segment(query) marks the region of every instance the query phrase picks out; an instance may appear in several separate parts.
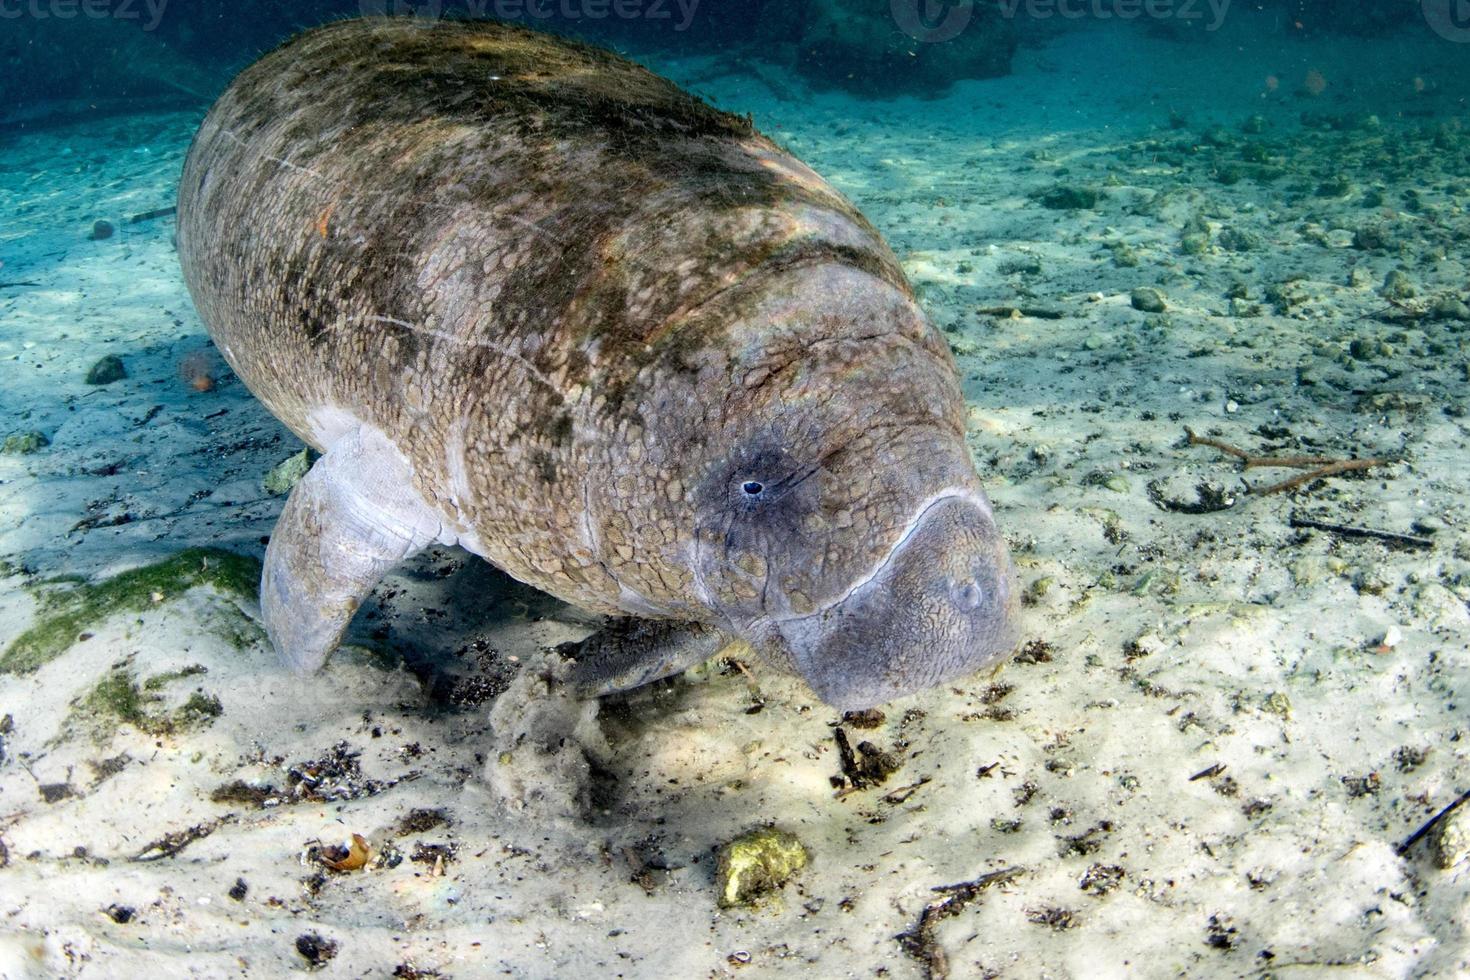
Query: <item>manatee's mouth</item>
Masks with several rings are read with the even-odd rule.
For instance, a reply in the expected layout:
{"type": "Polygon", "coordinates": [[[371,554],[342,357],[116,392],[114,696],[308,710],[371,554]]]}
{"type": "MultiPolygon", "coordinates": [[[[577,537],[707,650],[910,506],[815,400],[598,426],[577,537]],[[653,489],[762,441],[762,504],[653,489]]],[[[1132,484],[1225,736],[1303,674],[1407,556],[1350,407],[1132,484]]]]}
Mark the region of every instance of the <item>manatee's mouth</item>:
{"type": "Polygon", "coordinates": [[[987,501],[977,493],[950,489],[924,502],[884,558],[840,595],[814,613],[774,621],[791,662],[821,699],[840,710],[864,709],[969,674],[997,660],[1013,646],[1014,594],[1010,563],[987,501]]]}
{"type": "Polygon", "coordinates": [[[972,491],[955,488],[949,488],[930,497],[918,507],[899,537],[884,556],[863,576],[858,579],[842,594],[820,605],[814,612],[782,617],[771,617],[771,621],[779,627],[787,624],[823,617],[846,602],[853,596],[880,576],[888,568],[910,540],[929,514],[937,508],[951,501],[961,501],[972,504],[982,512],[987,520],[993,520],[993,513],[988,500],[972,491]]]}

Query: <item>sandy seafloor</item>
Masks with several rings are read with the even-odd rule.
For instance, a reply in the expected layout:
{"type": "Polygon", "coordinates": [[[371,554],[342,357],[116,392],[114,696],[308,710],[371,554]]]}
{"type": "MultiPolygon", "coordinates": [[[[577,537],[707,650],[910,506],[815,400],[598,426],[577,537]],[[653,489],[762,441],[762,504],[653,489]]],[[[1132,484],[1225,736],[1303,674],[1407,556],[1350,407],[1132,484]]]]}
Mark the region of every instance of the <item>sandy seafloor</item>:
{"type": "MultiPolygon", "coordinates": [[[[1012,78],[959,84],[943,99],[870,102],[808,91],[786,74],[728,76],[712,58],[661,63],[667,72],[756,121],[846,191],[887,236],[955,349],[972,409],[972,444],[1027,589],[1024,661],[890,706],[879,729],[851,733],[904,757],[885,785],[838,794],[833,714],[792,679],[722,667],[608,704],[584,736],[607,749],[590,814],[558,815],[570,776],[526,745],[500,763],[485,699],[544,646],[586,632],[582,618],[459,553],[438,550],[388,579],[325,674],[299,681],[279,669],[245,598],[202,586],[87,624],[84,638],[34,672],[0,674],[0,977],[270,976],[308,969],[296,939],[312,933],[338,945],[325,976],[760,977],[1460,976],[1470,973],[1470,863],[1454,850],[1470,812],[1399,857],[1394,848],[1470,785],[1470,398],[1465,299],[1470,196],[1466,51],[1449,43],[1264,42],[1241,36],[1180,43],[1117,28],[1021,50],[1012,78]],[[768,822],[800,836],[813,863],[774,900],[757,909],[717,909],[711,848],[768,822]],[[1271,496],[1240,492],[1283,477],[1183,443],[1184,427],[1263,453],[1390,458],[1388,465],[1271,496]],[[926,961],[896,941],[949,886],[1015,867],[1016,876],[930,918],[933,954],[926,961]],[[1291,515],[1429,538],[1427,550],[1290,527],[1291,515]],[[361,770],[321,782],[316,803],[292,795],[303,767],[341,746],[361,770]],[[381,866],[329,874],[309,855],[357,833],[381,866]],[[98,706],[97,686],[133,678],[144,732],[98,706]],[[1095,208],[1054,211],[1032,196],[1064,184],[1098,188],[1095,208]],[[1162,508],[1212,482],[1234,505],[1198,515],[1162,508]],[[448,823],[417,830],[400,826],[411,810],[441,810],[448,823]],[[1133,309],[1136,287],[1162,290],[1164,314],[1133,309]],[[193,827],[198,839],[165,858],[154,844],[193,827]],[[1411,283],[1392,303],[1379,292],[1395,268],[1411,283]],[[169,715],[192,694],[222,711],[169,715]],[[1311,69],[1327,84],[1319,95],[1300,90],[1311,69]],[[983,312],[1010,305],[1061,318],[983,312]]],[[[167,217],[89,241],[91,223],[168,205],[198,111],[121,116],[3,138],[0,174],[0,280],[35,284],[0,288],[0,409],[9,432],[42,431],[52,443],[34,455],[0,455],[0,649],[16,640],[74,575],[107,576],[203,544],[258,557],[282,499],[260,489],[265,471],[301,448],[218,362],[216,389],[198,393],[178,377],[179,360],[209,344],[181,281],[167,217]],[[99,388],[82,383],[91,363],[119,354],[130,377],[99,388]]]]}

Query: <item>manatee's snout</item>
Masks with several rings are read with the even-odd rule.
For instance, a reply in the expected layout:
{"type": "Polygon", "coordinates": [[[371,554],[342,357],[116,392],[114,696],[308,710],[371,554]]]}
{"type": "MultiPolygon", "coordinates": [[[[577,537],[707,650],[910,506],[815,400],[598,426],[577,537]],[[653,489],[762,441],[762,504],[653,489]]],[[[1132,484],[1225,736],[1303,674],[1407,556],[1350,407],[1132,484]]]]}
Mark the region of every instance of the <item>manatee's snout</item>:
{"type": "Polygon", "coordinates": [[[941,497],[926,506],[870,577],[837,602],[818,613],[781,622],[779,628],[803,677],[825,702],[843,711],[874,707],[893,698],[975,672],[1009,652],[1015,640],[1012,571],[1007,551],[984,500],[967,494],[941,497]]]}

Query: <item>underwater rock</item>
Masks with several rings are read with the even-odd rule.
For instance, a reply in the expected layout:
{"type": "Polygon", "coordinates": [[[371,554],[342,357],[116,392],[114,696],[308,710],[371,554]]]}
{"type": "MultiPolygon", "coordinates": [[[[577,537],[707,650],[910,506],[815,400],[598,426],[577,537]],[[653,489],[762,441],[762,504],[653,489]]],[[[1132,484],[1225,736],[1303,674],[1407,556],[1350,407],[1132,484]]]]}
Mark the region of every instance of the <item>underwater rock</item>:
{"type": "Polygon", "coordinates": [[[780,888],[808,863],[809,855],[801,841],[791,833],[768,827],[747,833],[721,846],[717,854],[716,879],[719,907],[727,908],[751,905],[767,894],[780,888]]]}
{"type": "Polygon", "coordinates": [[[41,432],[35,430],[27,432],[14,434],[7,437],[0,449],[0,453],[8,455],[26,455],[35,453],[50,444],[49,438],[41,432]]]}
{"type": "Polygon", "coordinates": [[[907,92],[940,95],[956,80],[998,77],[1009,74],[1017,41],[1013,22],[992,5],[951,4],[938,25],[923,24],[918,14],[921,5],[907,5],[913,13],[913,24],[905,24],[893,14],[901,7],[869,0],[815,0],[806,7],[797,48],[797,70],[814,84],[845,89],[869,96],[894,96],[907,92]]]}
{"type": "Polygon", "coordinates": [[[1265,299],[1271,303],[1279,315],[1288,315],[1293,308],[1305,302],[1307,297],[1303,287],[1295,280],[1288,280],[1281,283],[1268,285],[1263,292],[1265,299]]]}
{"type": "Polygon", "coordinates": [[[294,944],[297,952],[309,965],[309,969],[319,969],[336,957],[340,946],[336,941],[325,938],[314,932],[310,932],[297,937],[294,944]]]}
{"type": "Polygon", "coordinates": [[[1044,207],[1054,210],[1090,210],[1096,207],[1101,197],[1100,192],[1093,188],[1083,186],[1059,185],[1039,194],[1037,198],[1044,207]]]}
{"type": "Polygon", "coordinates": [[[1112,253],[1112,260],[1114,265],[1120,268],[1132,268],[1141,265],[1141,260],[1138,250],[1125,242],[1120,241],[1111,243],[1107,246],[1112,253]]]}
{"type": "Polygon", "coordinates": [[[1441,869],[1449,870],[1470,859],[1470,822],[1467,818],[1464,811],[1460,811],[1441,822],[1431,842],[1436,862],[1441,869]]]}
{"type": "Polygon", "coordinates": [[[1203,132],[1200,137],[1200,141],[1203,145],[1219,148],[1230,147],[1234,142],[1234,136],[1223,126],[1216,125],[1211,127],[1203,132]]]}
{"type": "Polygon", "coordinates": [[[1381,358],[1386,359],[1392,358],[1395,352],[1393,347],[1389,344],[1380,340],[1367,338],[1354,338],[1349,345],[1349,355],[1356,361],[1369,361],[1381,358]]]}
{"type": "Polygon", "coordinates": [[[309,448],[303,448],[300,452],[284,460],[271,469],[262,480],[262,488],[268,493],[274,496],[281,496],[289,493],[294,486],[306,475],[317,455],[309,448]]]}
{"type": "MultiPolygon", "coordinates": [[[[1259,164],[1266,164],[1271,158],[1271,152],[1264,144],[1251,142],[1241,146],[1239,151],[1242,160],[1248,163],[1259,164]]],[[[1262,167],[1250,171],[1256,178],[1264,180],[1274,179],[1275,172],[1273,168],[1266,168],[1262,167]]]]}
{"type": "Polygon", "coordinates": [[[1143,287],[1133,290],[1130,299],[1134,309],[1147,313],[1160,313],[1165,312],[1167,305],[1164,295],[1160,290],[1150,287],[1143,287]]]}
{"type": "Polygon", "coordinates": [[[127,371],[120,357],[116,355],[106,355],[95,363],[89,370],[85,379],[86,384],[95,386],[109,384],[127,377],[127,371]]]}
{"type": "Polygon", "coordinates": [[[1229,310],[1231,316],[1238,318],[1254,318],[1262,315],[1262,308],[1259,304],[1251,302],[1241,297],[1232,297],[1230,301],[1229,310]]]}
{"type": "Polygon", "coordinates": [[[1406,300],[1412,298],[1416,295],[1416,289],[1409,277],[1403,270],[1397,269],[1390,271],[1385,278],[1380,294],[1389,300],[1406,300]]]}
{"type": "Polygon", "coordinates": [[[1450,295],[1444,295],[1435,300],[1428,312],[1429,318],[1435,320],[1449,320],[1470,321],[1470,306],[1457,297],[1450,295]]]}
{"type": "Polygon", "coordinates": [[[1371,251],[1384,249],[1390,246],[1392,240],[1389,231],[1381,225],[1368,225],[1359,228],[1353,233],[1352,246],[1356,249],[1362,251],[1371,251]]]}
{"type": "Polygon", "coordinates": [[[1199,256],[1207,253],[1210,246],[1210,238],[1207,233],[1193,232],[1187,232],[1181,238],[1180,249],[1183,254],[1193,256],[1199,256]]]}
{"type": "Polygon", "coordinates": [[[115,230],[113,224],[109,221],[105,219],[97,219],[93,224],[89,238],[94,241],[100,241],[108,239],[112,237],[115,230]]]}
{"type": "Polygon", "coordinates": [[[1218,239],[1221,247],[1233,252],[1247,252],[1259,250],[1264,244],[1264,240],[1258,235],[1252,232],[1232,227],[1225,227],[1219,234],[1218,239]]]}

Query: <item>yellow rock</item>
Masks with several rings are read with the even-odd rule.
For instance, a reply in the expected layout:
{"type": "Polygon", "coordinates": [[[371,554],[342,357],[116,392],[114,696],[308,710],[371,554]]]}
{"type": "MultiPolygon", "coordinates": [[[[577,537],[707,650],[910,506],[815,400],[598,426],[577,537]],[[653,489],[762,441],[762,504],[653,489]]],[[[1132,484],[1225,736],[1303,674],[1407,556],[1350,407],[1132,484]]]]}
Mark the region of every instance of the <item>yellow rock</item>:
{"type": "Polygon", "coordinates": [[[809,855],[799,839],[787,832],[768,827],[746,833],[722,846],[717,855],[716,879],[719,890],[719,905],[725,908],[750,905],[763,895],[781,887],[808,863],[809,855]]]}

